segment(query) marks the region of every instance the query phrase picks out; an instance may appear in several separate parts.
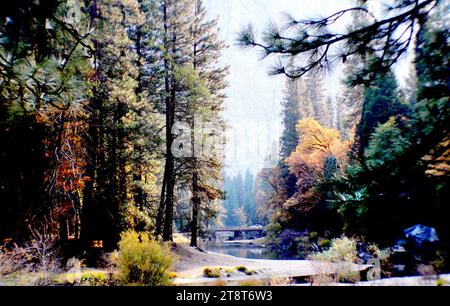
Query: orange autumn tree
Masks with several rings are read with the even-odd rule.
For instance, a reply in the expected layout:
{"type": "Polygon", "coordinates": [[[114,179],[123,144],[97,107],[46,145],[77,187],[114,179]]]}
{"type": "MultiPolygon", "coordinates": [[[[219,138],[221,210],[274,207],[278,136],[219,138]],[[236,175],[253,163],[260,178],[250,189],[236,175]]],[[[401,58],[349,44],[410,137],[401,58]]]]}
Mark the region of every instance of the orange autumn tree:
{"type": "Polygon", "coordinates": [[[52,107],[48,107],[38,112],[38,121],[45,125],[53,131],[44,141],[44,145],[48,149],[45,154],[46,158],[52,161],[52,166],[48,169],[45,182],[49,193],[53,199],[48,222],[50,222],[53,228],[59,228],[59,236],[60,240],[66,240],[70,236],[76,239],[79,238],[82,198],[82,194],[85,184],[90,178],[85,174],[85,170],[87,163],[85,151],[86,144],[85,143],[84,133],[86,133],[86,120],[88,115],[83,109],[78,107],[68,110],[62,110],[52,107]]]}
{"type": "Polygon", "coordinates": [[[339,131],[322,126],[319,122],[311,118],[307,118],[299,121],[296,127],[299,138],[299,143],[296,149],[286,161],[289,167],[290,172],[297,177],[297,192],[292,198],[287,201],[286,206],[297,206],[302,211],[308,211],[315,205],[321,201],[322,195],[316,193],[313,187],[324,178],[324,170],[327,159],[332,160],[336,171],[343,168],[347,160],[347,153],[350,145],[349,141],[342,140],[339,131]]]}

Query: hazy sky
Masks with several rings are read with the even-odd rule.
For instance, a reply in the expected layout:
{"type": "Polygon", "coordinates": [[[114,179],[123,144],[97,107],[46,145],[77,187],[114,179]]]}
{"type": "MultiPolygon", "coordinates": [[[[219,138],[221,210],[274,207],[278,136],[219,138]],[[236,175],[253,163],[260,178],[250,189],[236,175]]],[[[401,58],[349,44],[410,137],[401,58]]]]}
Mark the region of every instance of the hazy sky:
{"type": "MultiPolygon", "coordinates": [[[[222,0],[205,0],[205,4],[209,17],[219,17],[220,37],[230,46],[223,53],[221,62],[230,66],[229,84],[224,115],[228,122],[230,127],[227,131],[228,139],[225,164],[227,173],[232,174],[249,169],[255,172],[260,169],[266,156],[270,153],[274,143],[278,145],[279,136],[281,132],[280,105],[282,99],[285,80],[283,76],[268,76],[267,72],[271,64],[271,60],[260,61],[257,50],[243,50],[235,45],[237,34],[244,26],[252,23],[257,33],[263,31],[269,22],[283,23],[284,17],[283,13],[287,12],[298,19],[302,19],[327,16],[339,10],[353,6],[354,1],[346,0],[222,0]]],[[[324,77],[331,95],[335,95],[338,89],[340,74],[332,74],[324,77]]]]}

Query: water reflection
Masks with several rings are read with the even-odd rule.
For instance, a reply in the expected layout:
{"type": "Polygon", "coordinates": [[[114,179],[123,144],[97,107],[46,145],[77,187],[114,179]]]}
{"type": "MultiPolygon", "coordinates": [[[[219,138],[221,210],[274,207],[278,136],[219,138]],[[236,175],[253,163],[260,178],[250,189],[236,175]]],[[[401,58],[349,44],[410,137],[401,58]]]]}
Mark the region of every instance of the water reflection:
{"type": "Polygon", "coordinates": [[[268,247],[258,245],[244,244],[228,242],[218,241],[205,241],[200,244],[200,246],[203,250],[213,252],[225,254],[241,258],[258,259],[277,259],[277,257],[272,250],[268,247]]]}

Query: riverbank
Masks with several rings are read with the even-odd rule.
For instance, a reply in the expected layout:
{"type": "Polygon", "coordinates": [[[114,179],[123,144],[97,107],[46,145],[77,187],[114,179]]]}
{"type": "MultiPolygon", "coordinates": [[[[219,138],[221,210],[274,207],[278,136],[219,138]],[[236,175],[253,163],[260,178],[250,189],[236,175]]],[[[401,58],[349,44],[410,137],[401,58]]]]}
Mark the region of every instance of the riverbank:
{"type": "MultiPolygon", "coordinates": [[[[197,286],[208,285],[212,286],[237,285],[246,285],[250,284],[259,285],[281,285],[310,286],[310,283],[298,284],[292,283],[291,279],[307,279],[310,277],[326,276],[337,272],[340,268],[334,264],[316,262],[307,260],[273,260],[251,259],[239,258],[222,254],[210,252],[205,252],[198,249],[192,248],[184,244],[177,244],[172,247],[172,251],[179,256],[179,260],[173,269],[177,274],[173,284],[180,286],[197,286]],[[256,274],[248,275],[236,272],[229,275],[223,274],[218,278],[210,278],[204,277],[203,272],[205,267],[216,268],[221,268],[225,271],[239,266],[245,267],[250,271],[255,271],[256,274]]],[[[336,286],[450,286],[450,274],[443,275],[399,277],[395,278],[390,278],[372,281],[365,281],[352,284],[332,283],[323,283],[323,285],[336,286]]],[[[353,265],[352,269],[355,271],[361,271],[366,270],[369,266],[359,265],[353,265]]]]}
{"type": "MultiPolygon", "coordinates": [[[[337,272],[339,268],[337,265],[306,260],[274,260],[252,259],[239,258],[227,255],[216,253],[203,251],[184,244],[177,244],[172,247],[172,251],[180,258],[173,270],[178,274],[173,284],[178,285],[193,285],[212,284],[219,281],[229,284],[234,284],[246,281],[255,281],[276,282],[293,278],[307,278],[312,276],[333,274],[337,272]],[[229,275],[218,278],[210,278],[204,277],[203,273],[204,267],[217,268],[222,268],[222,270],[229,270],[240,266],[244,267],[249,271],[253,271],[250,276],[243,273],[229,273],[229,275]]],[[[354,271],[362,271],[368,268],[367,266],[357,265],[352,265],[351,269],[354,271]]]]}

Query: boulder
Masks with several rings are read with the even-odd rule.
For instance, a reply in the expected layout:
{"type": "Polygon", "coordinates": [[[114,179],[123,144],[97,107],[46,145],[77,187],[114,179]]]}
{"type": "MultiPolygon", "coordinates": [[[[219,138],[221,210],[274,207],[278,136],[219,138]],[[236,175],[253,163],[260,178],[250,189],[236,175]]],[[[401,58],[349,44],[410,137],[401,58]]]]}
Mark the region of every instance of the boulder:
{"type": "Polygon", "coordinates": [[[439,241],[436,231],[434,228],[425,226],[423,225],[416,225],[414,226],[404,230],[405,237],[409,240],[414,243],[414,246],[418,249],[419,249],[425,244],[432,244],[439,241]]]}

